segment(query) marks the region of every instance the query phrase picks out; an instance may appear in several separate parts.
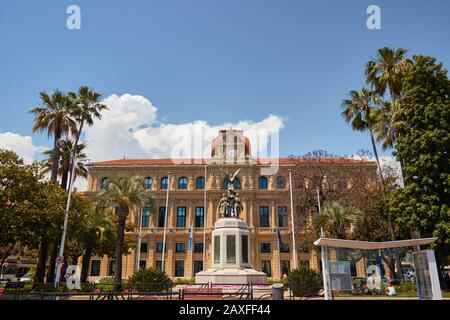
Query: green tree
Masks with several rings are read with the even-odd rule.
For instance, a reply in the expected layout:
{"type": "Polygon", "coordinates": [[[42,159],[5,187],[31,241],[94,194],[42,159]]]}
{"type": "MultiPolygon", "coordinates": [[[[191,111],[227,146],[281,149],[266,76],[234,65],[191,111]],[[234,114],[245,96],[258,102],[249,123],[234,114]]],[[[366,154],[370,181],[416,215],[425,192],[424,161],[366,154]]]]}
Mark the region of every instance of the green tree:
{"type": "Polygon", "coordinates": [[[21,243],[26,242],[26,239],[32,235],[28,233],[26,228],[27,224],[25,221],[27,211],[30,206],[29,200],[32,194],[38,185],[38,167],[35,165],[26,165],[14,152],[0,149],[0,245],[0,270],[8,256],[22,249],[21,243]]]}
{"type": "Polygon", "coordinates": [[[402,77],[406,66],[410,65],[410,61],[405,58],[407,50],[402,48],[394,49],[386,47],[378,49],[376,58],[372,59],[368,61],[365,68],[366,82],[367,84],[371,84],[378,94],[382,96],[384,95],[387,88],[389,87],[389,92],[393,102],[397,101],[401,95],[403,82],[402,77]]]}
{"type": "Polygon", "coordinates": [[[35,283],[44,283],[46,266],[48,254],[48,244],[60,234],[60,230],[63,223],[67,193],[59,187],[55,181],[43,181],[38,183],[37,187],[34,191],[30,200],[31,205],[25,221],[28,225],[27,229],[31,235],[28,246],[37,248],[35,241],[39,239],[39,256],[36,271],[35,283]]]}
{"type": "Polygon", "coordinates": [[[310,295],[318,295],[320,290],[323,288],[323,279],[321,273],[309,268],[309,267],[301,265],[298,269],[295,269],[290,272],[288,276],[288,285],[291,289],[294,296],[299,297],[310,295]]]}
{"type": "Polygon", "coordinates": [[[354,90],[350,91],[348,99],[343,100],[341,107],[343,111],[342,111],[341,115],[347,123],[350,123],[353,130],[363,132],[368,131],[371,139],[372,147],[376,160],[381,181],[382,188],[384,188],[384,179],[379,159],[374,136],[373,127],[375,123],[374,115],[374,111],[377,105],[379,105],[382,101],[378,94],[365,88],[358,91],[354,90]]]}
{"type": "Polygon", "coordinates": [[[40,131],[47,131],[48,136],[54,136],[52,165],[51,174],[51,180],[57,180],[60,153],[56,142],[65,134],[73,133],[77,132],[76,123],[72,115],[73,111],[73,101],[63,92],[59,90],[55,90],[51,95],[45,92],[40,92],[40,98],[43,106],[31,108],[29,112],[34,114],[34,119],[33,132],[40,131]]]}
{"type": "Polygon", "coordinates": [[[100,256],[106,253],[100,241],[108,239],[108,235],[114,234],[114,224],[108,212],[103,208],[91,205],[91,210],[84,220],[84,231],[82,235],[84,248],[82,259],[81,281],[82,283],[86,282],[91,259],[94,253],[100,256]]]}
{"type": "MultiPolygon", "coordinates": [[[[58,171],[58,175],[61,176],[61,188],[67,191],[68,184],[67,186],[68,181],[71,161],[71,151],[73,147],[73,142],[69,140],[66,140],[67,148],[59,148],[60,155],[61,155],[59,167],[58,171]]],[[[76,177],[80,176],[87,179],[88,172],[85,163],[87,157],[84,151],[86,148],[86,143],[79,143],[76,148],[76,158],[77,160],[75,169],[74,182],[76,177]]],[[[43,162],[43,173],[51,172],[53,155],[54,151],[52,150],[48,150],[43,152],[44,155],[48,156],[48,159],[43,162]]]]}
{"type": "Polygon", "coordinates": [[[108,187],[99,191],[96,195],[96,201],[99,206],[106,208],[111,207],[115,207],[115,213],[119,220],[117,234],[118,238],[117,241],[115,259],[115,281],[119,290],[122,280],[122,257],[124,245],[124,236],[127,217],[132,209],[135,208],[154,207],[154,198],[152,192],[149,190],[143,189],[141,178],[137,177],[133,177],[131,178],[118,178],[110,180],[108,187]]]}
{"type": "Polygon", "coordinates": [[[172,281],[165,272],[154,268],[148,269],[142,269],[136,272],[131,276],[130,280],[130,284],[133,290],[140,292],[154,292],[169,291],[172,286],[172,281]]]}
{"type": "Polygon", "coordinates": [[[339,239],[346,239],[352,225],[360,213],[360,211],[355,208],[351,207],[346,207],[337,201],[331,202],[326,202],[323,209],[321,213],[314,216],[313,222],[315,230],[319,231],[322,228],[329,234],[333,237],[339,239]]]}
{"type": "MultiPolygon", "coordinates": [[[[91,126],[94,124],[94,119],[102,119],[101,112],[107,108],[105,104],[100,103],[100,101],[102,94],[94,91],[87,86],[81,86],[76,93],[72,92],[69,92],[68,95],[71,99],[75,107],[72,112],[72,114],[76,120],[78,127],[76,131],[75,137],[72,150],[72,160],[76,156],[79,140],[81,136],[83,129],[84,125],[91,126]]],[[[72,169],[73,162],[70,167],[72,169]]]]}
{"type": "Polygon", "coordinates": [[[450,149],[450,82],[446,71],[441,63],[436,63],[435,57],[413,56],[413,63],[403,76],[403,97],[400,101],[407,120],[404,127],[405,133],[398,139],[395,156],[405,165],[405,173],[406,187],[391,194],[388,199],[388,207],[392,215],[396,217],[397,223],[407,229],[419,232],[422,237],[433,236],[438,237],[435,246],[437,257],[443,267],[443,261],[449,256],[450,248],[450,163],[449,159],[450,149]]]}

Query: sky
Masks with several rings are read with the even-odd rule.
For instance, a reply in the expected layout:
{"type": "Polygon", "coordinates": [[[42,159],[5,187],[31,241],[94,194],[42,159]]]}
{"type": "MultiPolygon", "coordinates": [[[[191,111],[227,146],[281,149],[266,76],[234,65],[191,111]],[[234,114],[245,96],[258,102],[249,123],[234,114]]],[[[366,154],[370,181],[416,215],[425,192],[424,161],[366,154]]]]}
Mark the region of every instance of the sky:
{"type": "Polygon", "coordinates": [[[266,142],[270,134],[278,133],[279,156],[298,155],[320,149],[339,155],[351,155],[362,149],[370,149],[370,140],[367,134],[352,131],[340,116],[340,104],[350,90],[364,87],[364,64],[375,55],[377,49],[385,46],[406,48],[412,54],[433,55],[448,68],[450,63],[449,19],[450,1],[372,0],[313,1],[287,0],[163,0],[144,1],[94,0],[48,0],[42,1],[0,0],[0,147],[12,149],[29,161],[41,158],[41,151],[53,144],[45,133],[32,133],[33,116],[28,113],[29,108],[40,104],[38,92],[57,90],[74,91],[81,85],[87,85],[102,93],[109,110],[103,114],[103,120],[86,129],[83,139],[88,142],[88,156],[96,161],[120,158],[171,157],[180,143],[193,143],[186,136],[195,137],[200,130],[204,141],[209,141],[223,128],[243,129],[266,142]],[[366,25],[369,15],[366,11],[369,5],[378,5],[381,10],[381,30],[369,30],[366,25]],[[69,5],[77,5],[81,11],[81,29],[69,30],[66,24],[69,14],[65,12],[69,5]]]}

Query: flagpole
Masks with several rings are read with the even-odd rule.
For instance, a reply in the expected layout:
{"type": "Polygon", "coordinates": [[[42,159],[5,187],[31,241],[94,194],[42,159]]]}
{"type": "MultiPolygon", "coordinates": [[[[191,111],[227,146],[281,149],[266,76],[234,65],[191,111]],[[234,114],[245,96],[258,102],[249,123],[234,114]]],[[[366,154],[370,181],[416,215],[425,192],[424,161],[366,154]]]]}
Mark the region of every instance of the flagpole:
{"type": "Polygon", "coordinates": [[[206,217],[207,209],[206,198],[207,178],[207,164],[205,164],[204,173],[205,184],[204,185],[204,207],[203,226],[203,247],[202,264],[203,270],[205,270],[206,256],[206,217]]]}
{"type": "Polygon", "coordinates": [[[277,237],[278,252],[279,260],[278,258],[279,262],[278,260],[279,264],[279,267],[280,279],[283,280],[282,278],[283,274],[281,268],[281,260],[280,243],[280,232],[278,227],[276,227],[277,237]]]}
{"type": "Polygon", "coordinates": [[[164,227],[163,236],[163,241],[162,264],[162,271],[165,272],[165,257],[166,237],[167,224],[168,208],[169,197],[170,181],[170,172],[168,173],[167,182],[166,200],[165,213],[164,227]]]}
{"type": "Polygon", "coordinates": [[[297,260],[296,243],[295,238],[294,219],[293,204],[292,185],[292,170],[290,169],[288,170],[289,174],[289,181],[290,197],[291,217],[291,227],[293,246],[293,252],[294,264],[294,268],[295,270],[298,266],[297,265],[297,260]]]}
{"type": "Polygon", "coordinates": [[[195,211],[194,213],[194,217],[192,221],[191,220],[191,225],[189,233],[188,248],[189,252],[190,250],[191,264],[191,277],[189,278],[192,278],[194,274],[194,254],[193,250],[194,244],[194,227],[195,215],[195,211]]]}
{"type": "Polygon", "coordinates": [[[137,244],[136,255],[135,268],[135,272],[139,271],[140,256],[141,246],[142,228],[142,218],[143,216],[142,211],[143,210],[138,207],[138,214],[139,224],[137,244]]]}
{"type": "Polygon", "coordinates": [[[321,212],[321,208],[320,199],[319,188],[318,186],[316,190],[317,191],[317,195],[318,209],[320,215],[321,212]]]}

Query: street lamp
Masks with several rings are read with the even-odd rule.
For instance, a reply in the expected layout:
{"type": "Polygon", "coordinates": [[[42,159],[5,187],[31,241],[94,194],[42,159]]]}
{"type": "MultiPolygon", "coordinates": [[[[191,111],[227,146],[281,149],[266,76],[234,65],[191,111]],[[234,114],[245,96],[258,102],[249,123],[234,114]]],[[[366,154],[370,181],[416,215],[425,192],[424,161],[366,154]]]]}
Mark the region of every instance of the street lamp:
{"type": "Polygon", "coordinates": [[[61,274],[61,270],[63,262],[64,249],[67,231],[68,218],[68,214],[70,207],[72,191],[74,178],[74,174],[76,165],[76,146],[73,146],[72,151],[67,144],[63,139],[59,139],[56,144],[58,148],[63,149],[67,148],[67,149],[72,155],[72,164],[71,171],[69,179],[69,185],[68,196],[65,213],[63,228],[63,232],[60,245],[59,252],[57,259],[56,272],[54,287],[56,288],[58,287],[61,274]]]}

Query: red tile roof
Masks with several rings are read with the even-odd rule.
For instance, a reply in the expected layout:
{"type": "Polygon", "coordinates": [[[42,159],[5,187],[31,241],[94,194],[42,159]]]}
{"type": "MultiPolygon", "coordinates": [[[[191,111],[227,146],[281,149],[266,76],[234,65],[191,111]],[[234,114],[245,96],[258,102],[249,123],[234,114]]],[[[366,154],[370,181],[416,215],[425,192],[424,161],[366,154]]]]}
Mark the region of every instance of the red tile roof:
{"type": "MultiPolygon", "coordinates": [[[[203,165],[207,163],[207,159],[196,159],[122,159],[99,162],[96,162],[95,165],[108,166],[108,165],[117,166],[129,166],[152,165],[203,165]]],[[[370,161],[345,158],[262,158],[257,160],[257,164],[267,165],[272,164],[276,164],[278,159],[278,164],[307,164],[318,163],[341,164],[356,164],[373,163],[370,161]]]]}

